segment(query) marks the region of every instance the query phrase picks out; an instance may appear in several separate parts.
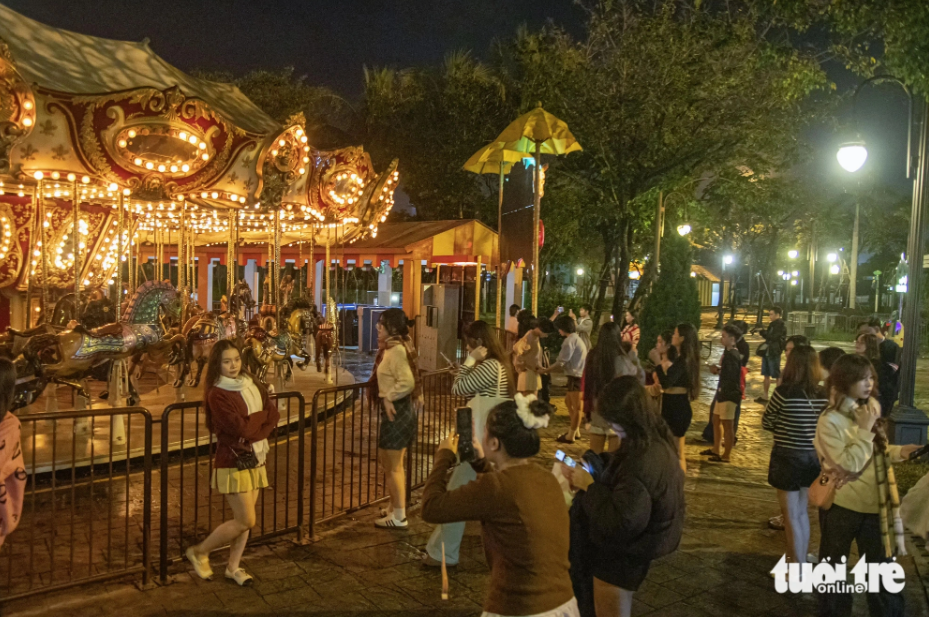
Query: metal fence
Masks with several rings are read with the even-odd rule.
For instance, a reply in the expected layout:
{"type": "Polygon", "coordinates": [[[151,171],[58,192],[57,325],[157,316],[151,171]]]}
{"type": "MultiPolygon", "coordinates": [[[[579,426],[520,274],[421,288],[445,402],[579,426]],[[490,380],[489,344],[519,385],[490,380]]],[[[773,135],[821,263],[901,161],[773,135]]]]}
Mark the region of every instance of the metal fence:
{"type": "Polygon", "coordinates": [[[0,571],[0,597],[7,600],[75,585],[141,572],[144,584],[149,582],[151,558],[152,448],[152,417],[148,410],[141,408],[114,408],[35,414],[21,417],[23,458],[30,480],[27,486],[22,517],[18,527],[7,539],[0,553],[0,561],[6,572],[0,571]],[[133,440],[133,425],[143,424],[142,443],[133,440]],[[59,452],[68,460],[67,464],[60,463],[59,452]],[[51,458],[46,460],[40,452],[51,452],[51,458]],[[139,462],[134,466],[129,464],[132,458],[139,462]]]}
{"type": "MultiPolygon", "coordinates": [[[[231,514],[223,496],[211,487],[214,438],[205,427],[205,411],[201,401],[170,404],[157,420],[145,408],[116,408],[23,415],[23,448],[28,480],[22,522],[0,550],[0,602],[74,585],[140,573],[143,585],[149,584],[154,563],[152,541],[157,542],[158,576],[166,583],[169,564],[181,560],[187,547],[200,541],[231,514]]],[[[266,463],[271,488],[262,491],[257,506],[257,522],[250,541],[293,533],[299,542],[313,536],[318,524],[385,499],[387,494],[376,449],[381,416],[379,406],[369,401],[370,382],[319,390],[314,396],[310,413],[300,392],[275,393],[282,421],[269,438],[272,447],[266,463]]],[[[447,370],[423,375],[425,409],[420,413],[417,439],[407,453],[408,493],[422,485],[431,470],[434,449],[455,423],[455,407],[464,404],[464,398],[451,395],[452,374],[447,370]]]]}

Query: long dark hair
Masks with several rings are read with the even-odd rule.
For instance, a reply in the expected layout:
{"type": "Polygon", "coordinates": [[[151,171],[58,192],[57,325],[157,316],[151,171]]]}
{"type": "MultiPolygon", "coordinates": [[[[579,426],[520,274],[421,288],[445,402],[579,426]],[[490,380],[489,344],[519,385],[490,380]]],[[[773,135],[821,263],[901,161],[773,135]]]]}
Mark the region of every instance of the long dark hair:
{"type": "Polygon", "coordinates": [[[673,329],[668,329],[661,332],[658,336],[661,337],[667,348],[666,354],[669,361],[673,362],[677,357],[677,349],[672,345],[673,329]]]}
{"type": "Polygon", "coordinates": [[[407,317],[403,310],[398,308],[390,308],[383,312],[379,319],[379,323],[384,327],[389,337],[400,336],[404,337],[409,336],[409,327],[414,324],[407,317]]]}
{"type": "Polygon", "coordinates": [[[868,359],[873,364],[878,367],[881,363],[880,346],[880,341],[876,335],[869,333],[862,333],[857,337],[856,342],[860,341],[864,343],[865,351],[862,355],[868,359]]]}
{"type": "MultiPolygon", "coordinates": [[[[214,344],[207,363],[204,387],[204,405],[206,426],[212,433],[213,429],[209,397],[212,389],[216,387],[221,375],[223,353],[231,349],[237,351],[242,359],[242,352],[233,340],[223,339],[214,344]]],[[[264,399],[267,391],[263,384],[247,370],[243,359],[239,375],[249,375],[264,399]]]]}
{"type": "Polygon", "coordinates": [[[16,369],[14,364],[11,360],[4,358],[0,358],[0,420],[2,420],[11,409],[14,397],[16,380],[16,369]]]}
{"type": "Polygon", "coordinates": [[[601,390],[616,377],[616,358],[625,353],[622,345],[620,325],[614,322],[609,322],[601,326],[596,344],[587,357],[586,364],[589,368],[585,382],[585,387],[590,389],[590,396],[596,398],[601,390]]]}
{"type": "Polygon", "coordinates": [[[466,342],[473,348],[481,346],[485,347],[487,351],[487,359],[493,359],[500,363],[506,374],[508,381],[508,389],[507,396],[512,397],[515,393],[517,384],[514,369],[510,357],[491,328],[486,322],[479,320],[471,323],[465,330],[464,334],[466,342]]]}
{"type": "Polygon", "coordinates": [[[799,386],[808,398],[822,398],[825,394],[819,384],[822,379],[822,371],[818,354],[810,345],[799,345],[794,347],[791,354],[787,359],[782,379],[782,385],[799,386]]]}
{"type": "Polygon", "coordinates": [[[611,381],[604,389],[598,399],[598,411],[607,422],[621,426],[626,435],[622,440],[618,454],[623,457],[638,455],[646,451],[651,444],[657,442],[666,442],[675,452],[677,445],[668,427],[661,416],[648,409],[645,389],[636,376],[622,376],[611,381]]]}
{"type": "MultiPolygon", "coordinates": [[[[497,438],[501,443],[506,454],[512,458],[528,458],[536,455],[540,449],[540,438],[536,429],[529,429],[523,423],[517,412],[517,405],[515,401],[506,401],[497,405],[490,411],[486,424],[487,435],[497,438]]],[[[540,400],[530,402],[529,409],[533,416],[540,417],[551,415],[554,411],[554,407],[540,400]]]]}
{"type": "Polygon", "coordinates": [[[683,339],[680,345],[680,360],[685,363],[685,368],[690,378],[690,386],[689,391],[690,400],[696,400],[699,395],[701,387],[700,374],[700,346],[696,329],[690,323],[680,323],[676,328],[679,336],[683,339]]]}

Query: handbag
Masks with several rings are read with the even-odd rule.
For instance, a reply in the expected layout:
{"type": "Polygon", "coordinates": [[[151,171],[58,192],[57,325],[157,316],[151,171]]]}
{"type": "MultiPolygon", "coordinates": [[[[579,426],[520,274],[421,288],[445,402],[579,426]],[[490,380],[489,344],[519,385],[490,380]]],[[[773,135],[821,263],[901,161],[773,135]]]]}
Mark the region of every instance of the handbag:
{"type": "Polygon", "coordinates": [[[761,357],[765,357],[767,354],[768,346],[768,342],[763,342],[756,348],[755,355],[761,357]]]}
{"type": "MultiPolygon", "coordinates": [[[[833,504],[837,490],[850,481],[856,480],[872,462],[873,456],[860,472],[853,474],[844,470],[839,464],[835,463],[824,446],[821,446],[821,452],[823,457],[820,474],[808,489],[808,502],[813,505],[824,510],[829,510],[833,504]]],[[[812,411],[812,403],[808,397],[808,402],[812,411]]]]}
{"type": "Polygon", "coordinates": [[[247,452],[240,454],[233,448],[229,446],[236,458],[236,468],[241,471],[257,468],[259,465],[258,459],[255,453],[250,447],[247,452]]]}

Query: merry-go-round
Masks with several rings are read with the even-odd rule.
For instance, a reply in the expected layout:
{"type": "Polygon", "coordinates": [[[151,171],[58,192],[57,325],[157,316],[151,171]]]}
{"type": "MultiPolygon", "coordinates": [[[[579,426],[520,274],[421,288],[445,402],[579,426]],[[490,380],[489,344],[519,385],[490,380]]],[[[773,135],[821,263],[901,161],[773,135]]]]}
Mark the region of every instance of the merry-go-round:
{"type": "Polygon", "coordinates": [[[378,174],[362,146],[324,152],[315,148],[301,113],[279,125],[233,86],[189,76],[159,58],[146,43],[113,41],[62,31],[40,24],[0,5],[0,330],[0,354],[14,360],[18,373],[16,405],[28,413],[98,405],[159,407],[184,398],[199,398],[204,364],[215,341],[229,337],[240,343],[246,363],[265,383],[305,393],[352,378],[329,357],[338,347],[339,330],[328,267],[322,269],[324,281],[316,281],[318,269],[303,264],[330,263],[330,252],[375,234],[391,209],[398,176],[396,160],[378,174]],[[317,307],[311,290],[323,287],[322,306],[317,307]]]}

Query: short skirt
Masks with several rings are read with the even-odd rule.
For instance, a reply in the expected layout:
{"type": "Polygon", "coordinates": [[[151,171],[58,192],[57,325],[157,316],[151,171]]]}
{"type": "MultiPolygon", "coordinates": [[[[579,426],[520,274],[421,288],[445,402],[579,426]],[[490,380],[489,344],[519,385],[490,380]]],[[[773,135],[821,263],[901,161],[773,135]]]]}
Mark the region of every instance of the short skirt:
{"type": "Polygon", "coordinates": [[[394,420],[389,420],[385,411],[381,412],[378,442],[378,448],[385,450],[402,450],[411,446],[415,438],[417,430],[417,416],[413,409],[412,394],[393,402],[394,408],[396,412],[394,420]]]}
{"type": "Polygon", "coordinates": [[[269,487],[266,465],[261,465],[253,469],[239,470],[235,467],[229,468],[214,468],[211,480],[211,487],[222,494],[236,494],[269,487]]]}
{"type": "Polygon", "coordinates": [[[788,491],[799,491],[810,487],[820,474],[821,469],[819,460],[815,450],[805,450],[788,448],[775,445],[772,451],[769,464],[768,481],[771,486],[779,490],[788,491]]]}
{"type": "Polygon", "coordinates": [[[591,420],[588,428],[588,432],[595,435],[616,436],[617,434],[610,424],[600,415],[598,411],[594,410],[591,414],[591,420]]]}
{"type": "Polygon", "coordinates": [[[662,394],[661,414],[675,437],[684,437],[691,424],[693,415],[690,400],[687,394],[666,394],[662,394]]]}
{"type": "Polygon", "coordinates": [[[519,372],[518,377],[517,392],[537,392],[541,387],[541,381],[538,374],[534,371],[530,370],[519,372]]]}

